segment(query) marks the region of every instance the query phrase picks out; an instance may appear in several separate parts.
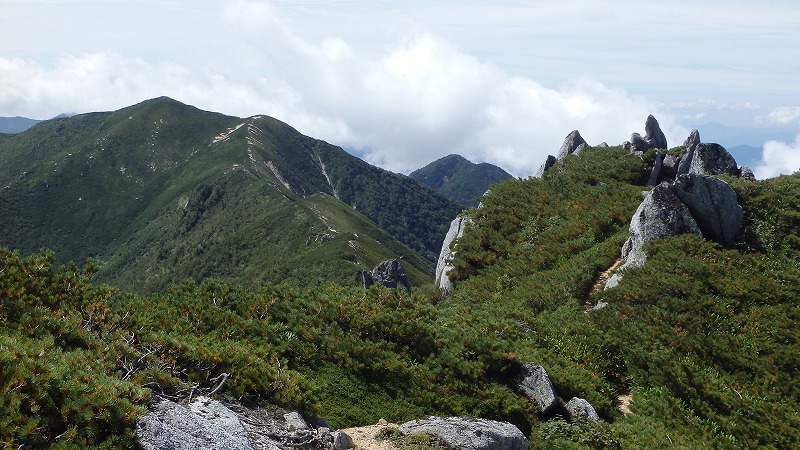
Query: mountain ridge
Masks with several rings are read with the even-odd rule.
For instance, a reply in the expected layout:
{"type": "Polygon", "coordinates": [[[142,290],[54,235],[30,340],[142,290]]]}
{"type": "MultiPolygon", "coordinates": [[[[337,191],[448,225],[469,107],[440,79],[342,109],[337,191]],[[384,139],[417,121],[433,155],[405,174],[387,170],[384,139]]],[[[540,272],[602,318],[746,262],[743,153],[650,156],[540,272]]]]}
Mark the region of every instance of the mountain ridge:
{"type": "Polygon", "coordinates": [[[450,154],[431,163],[411,173],[409,177],[426,186],[437,191],[466,206],[477,206],[480,198],[491,185],[513,177],[500,167],[485,162],[476,164],[459,155],[450,154]]]}
{"type": "MultiPolygon", "coordinates": [[[[0,178],[6,187],[0,194],[0,210],[7,219],[0,222],[4,245],[29,253],[43,247],[52,248],[61,262],[92,257],[108,263],[97,275],[110,283],[118,279],[104,268],[120,266],[115,261],[127,254],[128,263],[141,259],[136,270],[149,271],[143,261],[154,261],[148,249],[120,251],[127,243],[149,243],[177,252],[191,241],[202,247],[214,234],[207,235],[203,243],[192,231],[197,223],[208,219],[224,229],[228,225],[216,216],[235,213],[238,226],[253,226],[237,219],[241,216],[282,229],[280,221],[273,220],[269,209],[254,211],[247,201],[262,198],[279,211],[278,205],[290,205],[291,217],[306,217],[298,222],[308,234],[322,233],[327,226],[307,205],[321,200],[329,210],[331,202],[313,194],[331,195],[344,208],[354,208],[394,236],[382,235],[366,247],[385,242],[394,252],[368,250],[369,255],[404,256],[417,282],[427,279],[448,221],[461,207],[405,177],[369,165],[333,145],[300,134],[289,125],[264,115],[238,118],[202,110],[162,96],[112,112],[91,113],[43,122],[21,134],[0,137],[0,178]],[[392,240],[397,238],[413,249],[401,250],[392,240]],[[172,239],[184,240],[171,248],[172,239]],[[413,255],[420,251],[425,259],[413,255]],[[161,223],[157,231],[151,225],[161,223]]],[[[226,274],[223,260],[216,253],[217,269],[198,266],[184,273],[193,278],[226,274]]],[[[284,229],[280,246],[285,250],[305,240],[284,229]]],[[[251,232],[247,261],[257,261],[256,249],[265,247],[251,232]]],[[[352,225],[364,222],[360,215],[347,213],[339,218],[352,225]]],[[[164,272],[153,280],[152,287],[163,287],[168,274],[164,272]]],[[[210,257],[201,255],[186,251],[193,259],[210,257]]],[[[369,234],[358,225],[353,233],[369,234]]],[[[228,252],[217,244],[216,252],[228,252]]],[[[217,239],[226,240],[218,231],[217,239]]]]}

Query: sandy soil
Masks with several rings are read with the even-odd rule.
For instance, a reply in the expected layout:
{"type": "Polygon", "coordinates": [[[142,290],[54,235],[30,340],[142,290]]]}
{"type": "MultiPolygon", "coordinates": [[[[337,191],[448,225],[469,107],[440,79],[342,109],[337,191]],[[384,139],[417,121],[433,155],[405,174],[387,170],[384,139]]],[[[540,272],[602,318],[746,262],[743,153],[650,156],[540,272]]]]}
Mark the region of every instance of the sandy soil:
{"type": "Polygon", "coordinates": [[[352,438],[357,450],[396,450],[399,448],[388,441],[382,441],[375,438],[384,428],[391,427],[396,428],[398,425],[382,421],[377,424],[359,427],[350,428],[342,430],[352,438]]]}

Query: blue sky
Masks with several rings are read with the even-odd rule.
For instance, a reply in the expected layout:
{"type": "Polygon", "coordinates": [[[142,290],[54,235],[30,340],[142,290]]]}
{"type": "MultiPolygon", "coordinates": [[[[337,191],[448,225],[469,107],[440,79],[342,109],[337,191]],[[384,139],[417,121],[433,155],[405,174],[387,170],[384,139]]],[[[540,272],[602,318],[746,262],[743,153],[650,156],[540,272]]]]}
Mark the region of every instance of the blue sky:
{"type": "Polygon", "coordinates": [[[463,1],[305,0],[154,1],[0,0],[0,116],[52,117],[60,113],[118,109],[152,97],[166,95],[201,108],[243,117],[266,113],[287,122],[303,133],[349,148],[373,164],[404,174],[449,153],[458,153],[474,161],[495,163],[520,176],[529,176],[574,128],[591,143],[619,144],[634,132],[642,132],[647,114],[656,115],[672,146],[680,144],[692,128],[699,128],[703,141],[764,146],[766,159],[754,164],[760,178],[796,171],[800,163],[800,8],[792,1],[685,0],[654,2],[567,0],[557,1],[463,1]]]}

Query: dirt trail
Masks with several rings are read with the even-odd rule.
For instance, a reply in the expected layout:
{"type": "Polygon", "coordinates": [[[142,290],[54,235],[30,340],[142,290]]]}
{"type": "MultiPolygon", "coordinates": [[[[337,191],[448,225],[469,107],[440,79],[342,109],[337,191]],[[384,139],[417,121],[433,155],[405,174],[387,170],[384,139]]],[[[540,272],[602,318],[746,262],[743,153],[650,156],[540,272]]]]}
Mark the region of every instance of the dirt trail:
{"type": "Polygon", "coordinates": [[[347,435],[351,437],[357,450],[397,450],[399,448],[389,441],[378,440],[376,437],[385,428],[397,428],[398,425],[390,423],[379,422],[378,424],[359,427],[348,428],[343,430],[347,435]]]}
{"type": "Polygon", "coordinates": [[[633,398],[632,394],[628,393],[626,394],[622,394],[617,397],[618,404],[617,409],[625,415],[633,414],[630,408],[630,404],[632,403],[633,398]]]}
{"type": "Polygon", "coordinates": [[[585,312],[589,312],[594,306],[589,301],[589,297],[594,294],[603,290],[608,280],[613,273],[623,262],[622,258],[618,258],[611,267],[606,270],[599,275],[595,281],[591,289],[585,298],[584,307],[585,312]]]}

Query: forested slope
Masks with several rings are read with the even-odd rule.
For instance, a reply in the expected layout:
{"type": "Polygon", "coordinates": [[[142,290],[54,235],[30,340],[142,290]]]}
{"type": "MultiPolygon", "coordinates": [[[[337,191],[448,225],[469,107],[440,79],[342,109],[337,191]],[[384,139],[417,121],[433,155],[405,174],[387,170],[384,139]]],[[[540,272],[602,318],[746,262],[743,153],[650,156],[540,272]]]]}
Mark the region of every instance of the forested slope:
{"type": "Polygon", "coordinates": [[[0,442],[9,447],[130,446],[136,416],[144,411],[150,392],[180,398],[192,392],[210,392],[223,372],[231,375],[227,386],[215,395],[251,402],[270,402],[324,417],[335,427],[376,422],[380,418],[397,421],[432,415],[471,415],[511,421],[531,437],[531,448],[795,448],[800,445],[798,308],[800,293],[800,175],[787,176],[761,182],[727,178],[745,211],[745,230],[732,248],[724,248],[693,235],[652,242],[645,266],[628,270],[617,288],[591,293],[596,278],[618,258],[631,216],[641,200],[653,155],[635,156],[619,148],[595,148],[567,158],[563,170],[550,170],[542,179],[510,180],[496,186],[472,214],[477,225],[458,242],[454,292],[446,298],[430,289],[419,289],[412,295],[377,287],[367,289],[329,285],[301,288],[266,283],[256,289],[213,280],[187,283],[144,297],[93,284],[89,278],[92,268],[54,268],[52,255],[25,257],[3,250],[0,261],[0,442]],[[558,416],[544,420],[514,387],[514,376],[527,360],[544,365],[561,399],[577,396],[589,400],[604,421],[596,426],[570,422],[558,416]],[[632,397],[629,415],[617,409],[622,395],[632,397]],[[598,311],[587,308],[603,301],[608,305],[598,311]]]}

